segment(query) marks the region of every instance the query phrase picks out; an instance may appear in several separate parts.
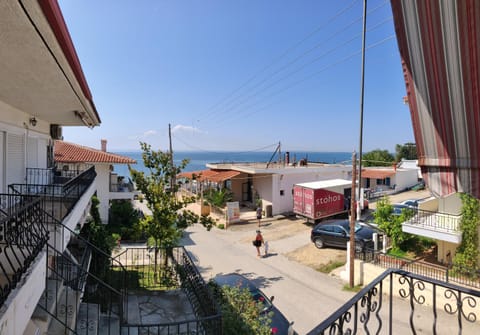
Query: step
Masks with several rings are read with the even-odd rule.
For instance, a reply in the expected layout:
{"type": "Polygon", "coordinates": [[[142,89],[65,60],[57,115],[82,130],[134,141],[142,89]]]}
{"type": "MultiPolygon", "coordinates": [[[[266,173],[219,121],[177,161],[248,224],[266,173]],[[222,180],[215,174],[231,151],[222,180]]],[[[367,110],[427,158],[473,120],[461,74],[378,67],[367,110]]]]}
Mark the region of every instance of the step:
{"type": "Polygon", "coordinates": [[[47,322],[50,317],[48,313],[38,305],[45,307],[50,313],[54,314],[56,306],[57,299],[55,299],[55,296],[61,296],[64,290],[64,286],[61,281],[53,279],[47,279],[47,287],[44,291],[31,317],[40,321],[47,322]]]}
{"type": "MultiPolygon", "coordinates": [[[[99,331],[98,335],[115,335],[120,334],[120,321],[118,317],[119,316],[112,315],[108,315],[102,314],[100,318],[100,322],[99,331]]],[[[131,335],[135,335],[132,333],[128,334],[131,335]]]]}
{"type": "Polygon", "coordinates": [[[52,317],[48,329],[48,335],[63,335],[67,334],[69,335],[74,333],[66,330],[65,324],[71,329],[75,329],[75,325],[78,312],[80,295],[76,291],[69,289],[65,289],[58,300],[56,309],[53,314],[56,315],[56,318],[52,317]],[[57,321],[58,318],[61,322],[57,321]]]}
{"type": "Polygon", "coordinates": [[[98,334],[100,314],[99,305],[91,303],[81,303],[80,306],[78,315],[77,319],[76,330],[78,335],[96,335],[98,334]]]}

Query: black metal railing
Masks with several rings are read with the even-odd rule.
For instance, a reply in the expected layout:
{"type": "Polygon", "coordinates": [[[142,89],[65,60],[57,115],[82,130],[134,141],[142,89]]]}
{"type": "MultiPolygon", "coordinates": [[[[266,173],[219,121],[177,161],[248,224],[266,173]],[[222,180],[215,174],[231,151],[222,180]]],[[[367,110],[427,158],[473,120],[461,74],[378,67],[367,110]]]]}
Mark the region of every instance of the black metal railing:
{"type": "Polygon", "coordinates": [[[398,269],[389,269],[366,286],[344,305],[308,333],[308,335],[327,334],[383,334],[404,333],[416,334],[425,331],[432,334],[473,334],[478,332],[478,307],[480,296],[480,292],[429,278],[398,269]]]}
{"type": "Polygon", "coordinates": [[[9,294],[17,285],[30,266],[43,249],[47,242],[49,237],[48,229],[44,223],[43,199],[39,197],[4,194],[1,194],[0,225],[0,276],[2,279],[0,286],[0,308],[4,304],[9,294]]]}
{"type": "Polygon", "coordinates": [[[204,281],[187,252],[182,246],[169,249],[156,248],[128,248],[119,253],[114,257],[127,269],[127,285],[129,289],[137,292],[141,290],[145,292],[149,291],[173,289],[180,287],[185,294],[196,318],[190,318],[176,322],[167,322],[147,324],[141,324],[130,323],[121,326],[124,334],[136,334],[141,331],[148,334],[157,334],[159,330],[166,334],[207,334],[222,335],[222,322],[220,310],[208,286],[204,281]]]}
{"type": "Polygon", "coordinates": [[[385,269],[393,268],[396,269],[401,269],[415,274],[424,276],[429,278],[456,284],[472,288],[480,289],[480,271],[458,266],[434,264],[425,262],[420,259],[416,259],[414,260],[386,254],[380,251],[369,250],[365,250],[361,252],[356,252],[355,257],[357,259],[374,264],[385,269]]]}
{"type": "Polygon", "coordinates": [[[50,261],[47,266],[48,277],[47,282],[47,288],[38,306],[53,318],[52,322],[54,326],[49,331],[56,327],[62,329],[62,333],[75,334],[119,334],[120,325],[124,309],[124,293],[105,282],[105,278],[101,278],[90,272],[88,268],[84,268],[85,263],[80,263],[48,245],[47,249],[50,261]]]}
{"type": "Polygon", "coordinates": [[[418,209],[414,209],[414,216],[405,222],[405,224],[418,225],[428,229],[432,229],[439,230],[447,232],[460,232],[460,221],[461,215],[452,215],[450,214],[437,212],[418,209]]]}
{"type": "Polygon", "coordinates": [[[26,168],[26,184],[39,185],[45,185],[57,183],[55,181],[55,176],[56,172],[54,168],[26,168]]]}
{"type": "Polygon", "coordinates": [[[120,334],[120,324],[125,323],[128,317],[126,292],[127,294],[126,271],[121,264],[96,246],[89,242],[87,238],[70,229],[48,213],[45,213],[45,220],[50,230],[52,235],[47,244],[47,253],[49,261],[47,263],[47,288],[38,306],[45,313],[49,314],[55,327],[63,329],[64,333],[98,334],[120,334]]]}
{"type": "Polygon", "coordinates": [[[88,188],[94,181],[96,174],[94,167],[93,166],[65,182],[61,184],[9,184],[9,193],[21,195],[35,195],[42,196],[45,201],[45,210],[47,213],[51,213],[59,220],[63,220],[64,217],[68,215],[77,202],[88,188]]]}

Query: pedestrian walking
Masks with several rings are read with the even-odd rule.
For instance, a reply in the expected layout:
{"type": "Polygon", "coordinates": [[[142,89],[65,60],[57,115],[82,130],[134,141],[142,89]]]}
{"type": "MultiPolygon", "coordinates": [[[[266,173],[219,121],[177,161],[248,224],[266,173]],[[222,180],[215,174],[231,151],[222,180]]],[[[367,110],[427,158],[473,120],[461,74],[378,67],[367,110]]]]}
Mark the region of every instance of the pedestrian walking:
{"type": "Polygon", "coordinates": [[[259,207],[257,207],[256,211],[256,215],[258,223],[258,227],[260,227],[261,223],[262,213],[262,209],[259,205],[259,207]]]}
{"type": "Polygon", "coordinates": [[[256,248],[257,252],[257,256],[260,257],[261,257],[260,247],[264,244],[263,236],[262,235],[260,230],[257,230],[256,232],[256,236],[254,240],[252,242],[253,244],[256,248]]]}
{"type": "Polygon", "coordinates": [[[268,241],[264,241],[264,257],[267,257],[268,255],[268,251],[269,245],[268,241]]]}

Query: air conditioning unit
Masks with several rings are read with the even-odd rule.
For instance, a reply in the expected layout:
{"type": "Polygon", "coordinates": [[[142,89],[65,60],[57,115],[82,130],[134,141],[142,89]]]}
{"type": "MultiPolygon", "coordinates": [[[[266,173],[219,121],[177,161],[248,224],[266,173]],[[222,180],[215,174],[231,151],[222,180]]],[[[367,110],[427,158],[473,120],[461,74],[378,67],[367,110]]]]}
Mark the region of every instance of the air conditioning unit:
{"type": "Polygon", "coordinates": [[[62,132],[62,128],[60,125],[52,124],[50,126],[50,136],[54,139],[62,140],[63,139],[62,132]]]}

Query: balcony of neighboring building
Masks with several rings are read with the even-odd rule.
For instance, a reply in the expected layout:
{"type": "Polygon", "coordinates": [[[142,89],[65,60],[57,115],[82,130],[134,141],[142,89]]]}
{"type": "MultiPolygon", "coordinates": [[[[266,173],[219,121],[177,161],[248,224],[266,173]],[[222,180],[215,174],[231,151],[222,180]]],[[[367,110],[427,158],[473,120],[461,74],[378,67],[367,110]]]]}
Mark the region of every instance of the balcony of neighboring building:
{"type": "Polygon", "coordinates": [[[441,241],[457,244],[461,243],[462,233],[460,229],[460,225],[461,215],[456,215],[432,211],[417,209],[414,216],[410,219],[404,222],[402,228],[403,232],[426,237],[441,241]]]}
{"type": "Polygon", "coordinates": [[[110,180],[109,187],[110,197],[109,195],[110,200],[126,200],[128,199],[133,200],[138,193],[135,188],[133,181],[129,177],[119,176],[115,173],[110,173],[110,180]]]}

